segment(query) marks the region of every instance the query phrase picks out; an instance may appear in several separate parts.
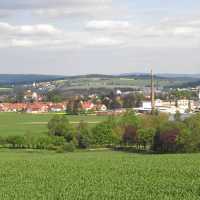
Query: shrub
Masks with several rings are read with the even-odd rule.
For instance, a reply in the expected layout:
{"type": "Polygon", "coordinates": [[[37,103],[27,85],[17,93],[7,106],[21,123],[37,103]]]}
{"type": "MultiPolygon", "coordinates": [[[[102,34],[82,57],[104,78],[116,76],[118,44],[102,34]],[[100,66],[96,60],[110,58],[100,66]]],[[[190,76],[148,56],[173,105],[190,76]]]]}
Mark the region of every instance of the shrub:
{"type": "Polygon", "coordinates": [[[6,140],[6,138],[2,137],[0,137],[0,145],[3,145],[7,143],[6,140]]]}
{"type": "Polygon", "coordinates": [[[6,140],[7,144],[8,144],[13,148],[22,148],[24,145],[24,141],[25,143],[24,138],[23,136],[9,136],[6,140]]]}
{"type": "Polygon", "coordinates": [[[52,144],[55,146],[63,146],[65,143],[66,142],[64,137],[60,136],[61,137],[57,136],[52,136],[52,144]]]}
{"type": "Polygon", "coordinates": [[[38,137],[36,141],[36,145],[38,149],[47,149],[48,145],[50,145],[52,142],[52,138],[49,136],[46,135],[38,137]]]}
{"type": "Polygon", "coordinates": [[[59,147],[52,144],[50,144],[47,146],[47,150],[57,150],[58,148],[59,147]]]}
{"type": "Polygon", "coordinates": [[[64,153],[65,151],[64,152],[64,147],[62,146],[60,146],[56,148],[56,153],[64,153]]]}
{"type": "Polygon", "coordinates": [[[62,147],[65,152],[74,152],[75,151],[75,147],[73,143],[65,143],[63,147],[62,147]]]}

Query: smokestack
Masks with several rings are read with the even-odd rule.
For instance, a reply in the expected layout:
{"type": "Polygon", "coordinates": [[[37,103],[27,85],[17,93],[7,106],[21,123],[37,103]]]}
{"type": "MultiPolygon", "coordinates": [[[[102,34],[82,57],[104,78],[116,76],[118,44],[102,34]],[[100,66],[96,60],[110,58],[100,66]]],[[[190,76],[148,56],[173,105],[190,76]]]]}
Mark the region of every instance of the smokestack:
{"type": "Polygon", "coordinates": [[[151,70],[151,103],[152,111],[151,109],[152,115],[154,113],[155,109],[155,94],[154,83],[154,79],[153,70],[151,70]]]}

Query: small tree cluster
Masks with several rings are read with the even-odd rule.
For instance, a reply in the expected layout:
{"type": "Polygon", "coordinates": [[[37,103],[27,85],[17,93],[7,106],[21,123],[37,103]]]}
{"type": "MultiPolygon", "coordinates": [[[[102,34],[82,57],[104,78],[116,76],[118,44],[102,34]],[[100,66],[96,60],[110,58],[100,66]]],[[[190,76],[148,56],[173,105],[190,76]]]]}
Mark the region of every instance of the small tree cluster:
{"type": "Polygon", "coordinates": [[[22,149],[41,149],[56,150],[60,148],[62,148],[71,143],[67,143],[64,137],[53,136],[45,135],[37,136],[39,135],[34,135],[30,133],[28,133],[24,135],[12,136],[4,137],[0,138],[0,144],[2,147],[22,149]]]}

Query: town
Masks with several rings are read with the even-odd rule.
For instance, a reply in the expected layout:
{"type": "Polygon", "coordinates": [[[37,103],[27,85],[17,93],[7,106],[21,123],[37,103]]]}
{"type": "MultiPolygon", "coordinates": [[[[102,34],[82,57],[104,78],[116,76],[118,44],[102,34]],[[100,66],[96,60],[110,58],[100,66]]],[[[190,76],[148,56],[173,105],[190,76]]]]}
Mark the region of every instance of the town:
{"type": "Polygon", "coordinates": [[[150,73],[149,78],[149,85],[132,89],[128,88],[119,88],[115,87],[106,94],[103,92],[97,93],[97,89],[94,89],[86,95],[86,94],[80,92],[80,95],[74,94],[74,96],[66,94],[64,97],[61,91],[57,90],[58,82],[55,81],[51,82],[34,82],[28,85],[24,85],[13,94],[5,95],[4,93],[0,95],[0,112],[22,112],[38,114],[52,112],[58,112],[72,114],[81,114],[104,115],[120,115],[126,112],[127,108],[133,110],[137,113],[150,113],[154,109],[158,112],[165,113],[172,115],[176,114],[177,112],[183,115],[186,114],[190,114],[200,112],[200,86],[196,85],[195,87],[179,88],[171,88],[165,89],[165,88],[156,86],[155,82],[156,82],[154,75],[150,73]]]}

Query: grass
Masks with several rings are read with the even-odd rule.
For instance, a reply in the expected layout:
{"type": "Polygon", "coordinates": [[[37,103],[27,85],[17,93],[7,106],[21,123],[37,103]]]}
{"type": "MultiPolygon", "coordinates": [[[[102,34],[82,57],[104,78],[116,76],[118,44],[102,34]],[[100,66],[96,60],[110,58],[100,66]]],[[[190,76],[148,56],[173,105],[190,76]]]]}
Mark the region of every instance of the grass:
{"type": "MultiPolygon", "coordinates": [[[[0,136],[17,135],[23,135],[27,133],[39,134],[43,134],[47,132],[47,122],[52,118],[54,114],[37,114],[7,113],[0,113],[0,136]]],[[[69,118],[70,122],[76,126],[81,120],[88,122],[90,126],[94,126],[97,123],[106,119],[106,117],[100,116],[69,116],[69,118]]]]}
{"type": "Polygon", "coordinates": [[[176,199],[187,200],[199,199],[200,193],[200,154],[176,155],[141,155],[107,151],[105,152],[81,152],[64,154],[60,154],[45,152],[32,153],[20,152],[6,151],[0,153],[0,199],[7,200],[26,200],[24,199],[35,200],[45,199],[52,200],[63,200],[67,199],[74,200],[80,199],[85,200],[122,200],[120,199],[129,200],[171,200],[176,199]]]}

